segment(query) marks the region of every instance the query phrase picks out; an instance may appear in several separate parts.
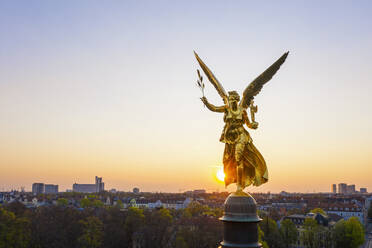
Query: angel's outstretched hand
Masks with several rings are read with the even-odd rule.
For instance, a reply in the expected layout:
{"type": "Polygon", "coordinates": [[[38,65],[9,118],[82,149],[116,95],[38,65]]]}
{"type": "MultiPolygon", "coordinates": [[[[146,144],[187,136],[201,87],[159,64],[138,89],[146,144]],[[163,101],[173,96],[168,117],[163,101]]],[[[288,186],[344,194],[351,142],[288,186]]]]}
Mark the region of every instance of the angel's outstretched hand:
{"type": "Polygon", "coordinates": [[[203,97],[200,98],[203,103],[205,104],[209,103],[208,102],[207,98],[203,96],[203,97]]]}
{"type": "Polygon", "coordinates": [[[252,129],[257,129],[258,127],[258,122],[252,122],[250,125],[252,129]]]}

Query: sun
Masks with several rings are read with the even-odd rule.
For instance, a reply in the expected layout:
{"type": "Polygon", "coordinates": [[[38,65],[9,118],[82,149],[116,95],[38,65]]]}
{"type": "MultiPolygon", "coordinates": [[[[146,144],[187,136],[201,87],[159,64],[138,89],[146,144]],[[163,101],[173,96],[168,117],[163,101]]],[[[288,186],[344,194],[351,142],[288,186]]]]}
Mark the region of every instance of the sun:
{"type": "Polygon", "coordinates": [[[217,171],[216,176],[216,177],[219,181],[224,182],[225,175],[222,167],[217,171]]]}

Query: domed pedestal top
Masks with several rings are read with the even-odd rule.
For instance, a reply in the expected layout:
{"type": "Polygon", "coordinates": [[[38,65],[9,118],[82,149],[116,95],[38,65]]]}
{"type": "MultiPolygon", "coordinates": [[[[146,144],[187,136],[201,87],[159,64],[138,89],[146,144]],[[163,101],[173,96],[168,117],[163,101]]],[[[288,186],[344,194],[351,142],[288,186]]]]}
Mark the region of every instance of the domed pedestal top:
{"type": "Polygon", "coordinates": [[[261,221],[257,214],[257,205],[255,199],[251,195],[241,191],[230,194],[226,199],[224,205],[224,216],[219,219],[223,221],[242,222],[257,222],[261,221]]]}
{"type": "Polygon", "coordinates": [[[257,225],[261,220],[257,214],[257,206],[256,202],[252,196],[248,194],[241,191],[239,191],[229,195],[225,201],[224,206],[224,215],[219,219],[223,221],[224,229],[224,239],[221,243],[220,247],[225,248],[250,248],[254,247],[257,248],[262,246],[258,241],[258,229],[257,225]]]}

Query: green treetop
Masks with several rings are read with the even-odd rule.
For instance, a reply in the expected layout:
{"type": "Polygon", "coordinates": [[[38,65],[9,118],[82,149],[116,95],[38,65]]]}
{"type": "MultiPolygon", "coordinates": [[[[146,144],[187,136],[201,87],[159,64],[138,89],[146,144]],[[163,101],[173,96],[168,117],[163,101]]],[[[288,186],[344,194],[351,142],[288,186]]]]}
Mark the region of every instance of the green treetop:
{"type": "Polygon", "coordinates": [[[364,229],[358,218],[354,217],[351,217],[350,219],[346,221],[342,220],[338,222],[335,226],[333,230],[333,235],[334,239],[335,247],[352,248],[358,247],[362,245],[364,243],[365,239],[364,229]]]}
{"type": "Polygon", "coordinates": [[[317,214],[315,213],[317,213],[321,214],[325,216],[327,216],[327,215],[323,209],[319,208],[316,208],[314,209],[309,212],[317,214]]]}

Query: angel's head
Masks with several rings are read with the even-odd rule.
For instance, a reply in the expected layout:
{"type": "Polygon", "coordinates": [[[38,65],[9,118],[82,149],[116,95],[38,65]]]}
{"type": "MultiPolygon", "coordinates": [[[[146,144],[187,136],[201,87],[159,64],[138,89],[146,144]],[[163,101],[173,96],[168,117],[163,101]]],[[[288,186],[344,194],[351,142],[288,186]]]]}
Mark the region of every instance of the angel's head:
{"type": "Polygon", "coordinates": [[[236,109],[238,105],[239,100],[240,102],[240,97],[238,93],[235,91],[229,91],[228,94],[229,94],[228,97],[229,104],[232,108],[236,109]]]}

